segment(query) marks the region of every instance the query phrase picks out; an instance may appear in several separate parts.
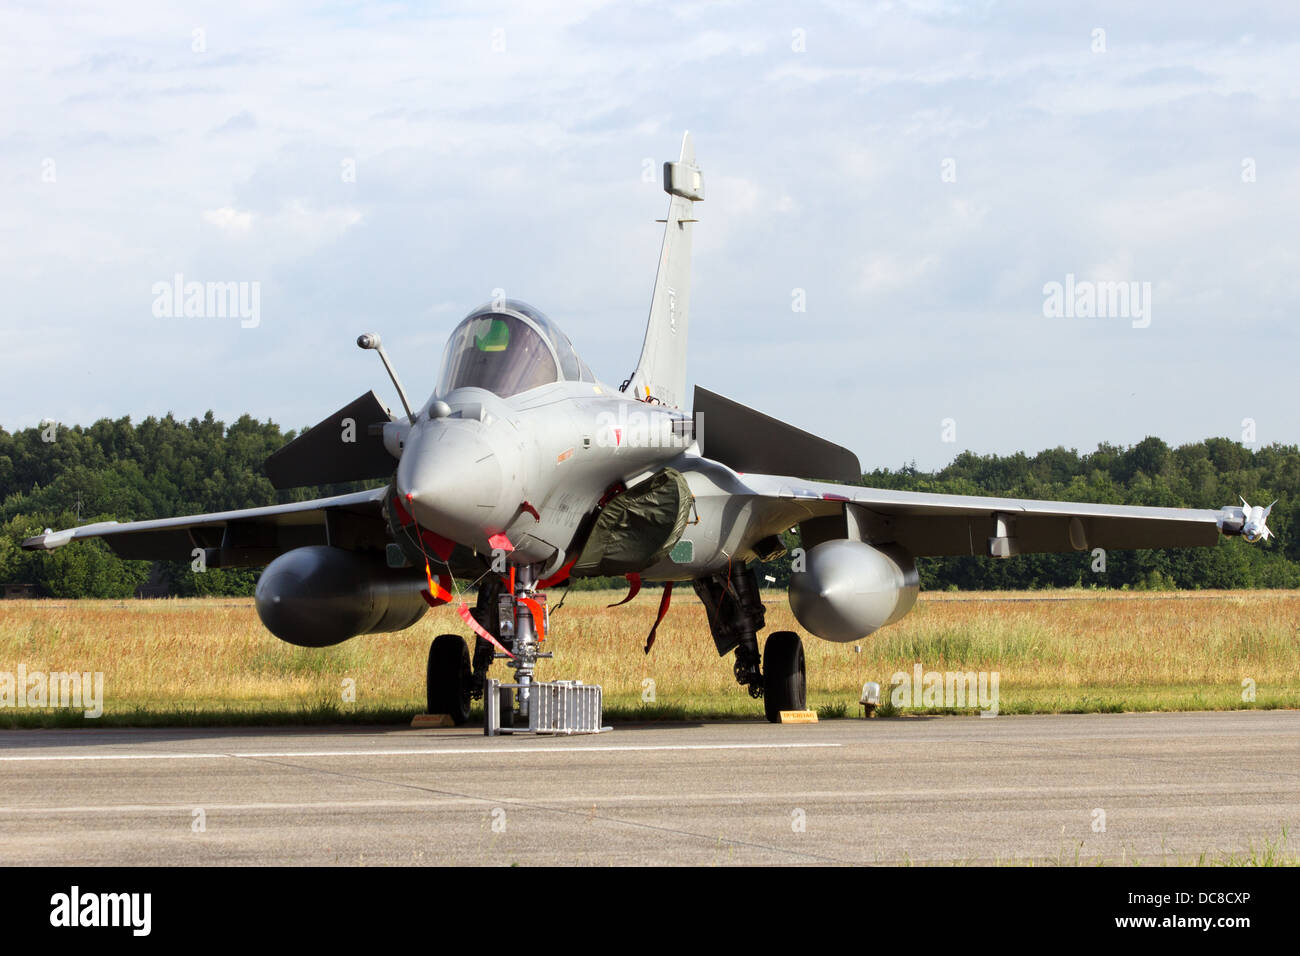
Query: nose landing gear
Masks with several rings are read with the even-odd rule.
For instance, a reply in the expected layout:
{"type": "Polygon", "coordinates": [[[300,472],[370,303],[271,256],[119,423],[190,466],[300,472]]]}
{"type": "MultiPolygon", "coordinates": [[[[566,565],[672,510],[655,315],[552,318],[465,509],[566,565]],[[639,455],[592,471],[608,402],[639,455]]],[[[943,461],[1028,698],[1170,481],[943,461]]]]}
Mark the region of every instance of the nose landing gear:
{"type": "Polygon", "coordinates": [[[519,566],[514,575],[514,591],[500,594],[499,601],[500,641],[515,656],[509,657],[498,652],[494,657],[507,659],[507,666],[515,671],[515,684],[519,685],[514,693],[509,712],[506,706],[509,695],[503,692],[501,702],[501,720],[503,725],[511,727],[516,717],[527,725],[531,707],[535,665],[537,660],[553,657],[551,653],[542,651],[539,646],[545,641],[549,618],[545,593],[537,588],[537,566],[519,566]]]}
{"type": "Polygon", "coordinates": [[[426,676],[428,714],[448,714],[457,726],[467,723],[471,701],[483,697],[488,670],[495,659],[505,659],[514,671],[517,688],[512,694],[503,690],[500,704],[502,725],[510,727],[517,715],[526,725],[529,717],[536,661],[553,656],[539,648],[545,639],[548,616],[545,594],[537,589],[537,567],[521,566],[515,570],[513,593],[494,576],[489,576],[481,585],[473,615],[479,626],[496,637],[509,654],[503,653],[481,636],[477,638],[472,659],[465,639],[452,633],[436,637],[430,648],[426,676]]]}

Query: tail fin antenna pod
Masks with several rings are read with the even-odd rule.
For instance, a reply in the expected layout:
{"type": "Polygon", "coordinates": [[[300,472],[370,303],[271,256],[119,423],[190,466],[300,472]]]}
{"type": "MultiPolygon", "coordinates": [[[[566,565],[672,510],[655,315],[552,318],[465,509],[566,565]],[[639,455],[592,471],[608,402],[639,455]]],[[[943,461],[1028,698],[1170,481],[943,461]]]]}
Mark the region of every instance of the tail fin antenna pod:
{"type": "Polygon", "coordinates": [[[664,163],[664,187],[671,197],[643,348],[636,370],[623,388],[639,399],[655,401],[671,408],[684,408],[686,400],[686,355],[688,335],[690,280],[691,226],[695,222],[693,205],[704,198],[701,172],[696,163],[691,133],[685,132],[679,161],[664,163]]]}

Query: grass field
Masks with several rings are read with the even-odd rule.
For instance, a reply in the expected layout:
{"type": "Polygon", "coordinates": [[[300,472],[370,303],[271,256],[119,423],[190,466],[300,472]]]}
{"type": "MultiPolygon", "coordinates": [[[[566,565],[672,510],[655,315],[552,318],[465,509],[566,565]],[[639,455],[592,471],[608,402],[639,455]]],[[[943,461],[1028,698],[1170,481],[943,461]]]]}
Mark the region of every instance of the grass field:
{"type": "MultiPolygon", "coordinates": [[[[874,679],[886,689],[898,671],[982,671],[1000,674],[1000,713],[1031,713],[1300,707],[1300,592],[1058,592],[923,594],[910,616],[855,646],[826,643],[805,635],[809,702],[824,718],[855,715],[862,683],[874,679]],[[1253,681],[1254,701],[1244,699],[1243,681],[1253,681]]],[[[0,672],[103,672],[103,717],[89,721],[80,710],[3,706],[0,727],[40,726],[403,721],[423,710],[423,676],[428,643],[439,632],[466,632],[451,609],[437,609],[406,633],[362,636],[333,648],[309,651],[284,644],[263,629],[248,598],[138,601],[0,601],[0,672]],[[344,700],[345,682],[351,681],[356,700],[344,700]]],[[[650,656],[641,651],[657,607],[657,591],[621,608],[606,609],[621,593],[573,592],[552,621],[554,660],[539,664],[539,679],[573,678],[603,685],[609,719],[762,718],[762,702],[751,699],[734,684],[730,658],[717,657],[700,604],[689,590],[675,599],[650,656]],[[646,703],[647,682],[653,680],[654,700],[646,703]]],[[[767,602],[768,630],[798,630],[782,594],[772,593],[767,602]]],[[[908,708],[900,713],[945,711],[944,707],[908,708]]],[[[497,664],[493,675],[509,680],[509,671],[497,664]]]]}

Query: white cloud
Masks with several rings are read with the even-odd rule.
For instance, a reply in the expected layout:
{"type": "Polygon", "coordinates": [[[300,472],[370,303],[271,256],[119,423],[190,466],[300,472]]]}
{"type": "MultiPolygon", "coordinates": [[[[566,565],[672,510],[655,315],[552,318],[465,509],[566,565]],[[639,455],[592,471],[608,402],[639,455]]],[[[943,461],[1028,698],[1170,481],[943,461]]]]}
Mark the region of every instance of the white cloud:
{"type": "Polygon", "coordinates": [[[239,236],[247,233],[252,225],[253,217],[251,213],[238,211],[230,207],[206,210],[203,214],[203,219],[228,235],[239,236]]]}
{"type": "Polygon", "coordinates": [[[621,379],[639,347],[666,200],[641,171],[676,155],[682,128],[692,129],[707,185],[696,234],[692,377],[740,396],[758,382],[785,382],[797,400],[765,384],[760,405],[777,415],[787,400],[815,413],[868,464],[943,463],[955,449],[929,440],[934,409],[959,407],[980,452],[1140,439],[1147,428],[1175,441],[1222,431],[1228,408],[1271,409],[1270,433],[1300,438],[1300,403],[1277,400],[1275,378],[1223,376],[1220,342],[1249,341],[1282,356],[1297,345],[1286,288],[1300,264],[1292,233],[1300,212],[1296,17],[1284,9],[1255,12],[1245,33],[1239,11],[1207,3],[1169,13],[1103,2],[1085,24],[1064,10],[993,5],[827,3],[792,15],[775,3],[702,5],[454,3],[429,11],[388,4],[348,10],[230,4],[185,11],[151,0],[106,12],[74,5],[0,11],[0,132],[2,333],[26,344],[0,354],[0,425],[10,427],[102,409],[111,414],[254,414],[297,426],[315,421],[376,381],[350,344],[358,331],[379,329],[414,392],[431,386],[439,343],[456,319],[501,285],[554,315],[601,374],[621,379]],[[1041,286],[1068,273],[1155,283],[1158,310],[1151,329],[1131,332],[1041,321],[1041,286]],[[174,274],[262,281],[265,320],[255,331],[198,323],[149,326],[148,286],[174,274]],[[1015,428],[987,378],[1009,361],[1007,341],[1015,341],[1015,428]],[[1155,379],[1174,395],[1135,414],[1128,396],[1155,379]],[[809,313],[791,325],[791,288],[806,289],[809,313]],[[78,369],[50,393],[39,369],[78,369]],[[1108,53],[1089,53],[1090,29],[1106,24],[1108,53]],[[1067,367],[1105,368],[1108,392],[1067,367]],[[193,378],[195,354],[223,373],[193,378]],[[1242,158],[1256,161],[1257,182],[1241,182],[1242,158]],[[793,28],[806,30],[806,53],[790,49],[793,28]],[[940,180],[943,159],[956,160],[956,182],[940,180]],[[192,50],[194,27],[205,29],[205,52],[192,50]],[[504,29],[504,52],[492,52],[493,30],[504,29]]]}

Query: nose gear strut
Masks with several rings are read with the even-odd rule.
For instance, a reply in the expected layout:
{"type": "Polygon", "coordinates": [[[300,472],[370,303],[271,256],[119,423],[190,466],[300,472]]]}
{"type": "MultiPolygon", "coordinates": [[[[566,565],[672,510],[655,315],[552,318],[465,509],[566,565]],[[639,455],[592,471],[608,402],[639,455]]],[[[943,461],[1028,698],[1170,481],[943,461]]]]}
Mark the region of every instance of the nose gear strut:
{"type": "MultiPolygon", "coordinates": [[[[545,639],[549,616],[545,593],[537,588],[538,565],[524,565],[518,567],[513,577],[514,590],[498,588],[498,605],[499,639],[514,656],[507,659],[507,664],[515,673],[514,683],[520,685],[514,690],[513,712],[526,724],[530,711],[536,660],[553,657],[551,653],[540,650],[545,639]]],[[[494,659],[508,658],[499,652],[494,654],[494,659]]],[[[503,723],[510,719],[503,712],[502,719],[503,723]]]]}

